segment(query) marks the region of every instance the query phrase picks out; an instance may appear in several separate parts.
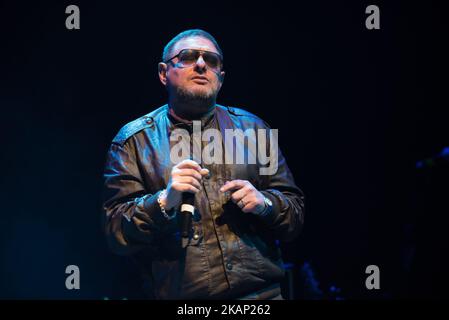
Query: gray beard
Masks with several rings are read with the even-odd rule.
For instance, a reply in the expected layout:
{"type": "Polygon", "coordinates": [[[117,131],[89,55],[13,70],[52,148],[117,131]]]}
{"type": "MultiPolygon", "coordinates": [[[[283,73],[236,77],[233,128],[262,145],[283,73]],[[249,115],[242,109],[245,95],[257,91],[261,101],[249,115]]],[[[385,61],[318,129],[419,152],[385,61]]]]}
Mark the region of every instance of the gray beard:
{"type": "Polygon", "coordinates": [[[181,88],[176,88],[176,100],[179,104],[177,105],[186,107],[188,109],[182,110],[175,110],[179,113],[183,114],[188,117],[195,117],[200,116],[210,111],[211,106],[215,106],[216,94],[213,92],[191,92],[181,88]]]}
{"type": "Polygon", "coordinates": [[[184,89],[184,88],[180,87],[176,88],[176,93],[177,99],[178,101],[194,103],[197,104],[208,103],[215,99],[215,94],[212,92],[192,92],[184,89]]]}

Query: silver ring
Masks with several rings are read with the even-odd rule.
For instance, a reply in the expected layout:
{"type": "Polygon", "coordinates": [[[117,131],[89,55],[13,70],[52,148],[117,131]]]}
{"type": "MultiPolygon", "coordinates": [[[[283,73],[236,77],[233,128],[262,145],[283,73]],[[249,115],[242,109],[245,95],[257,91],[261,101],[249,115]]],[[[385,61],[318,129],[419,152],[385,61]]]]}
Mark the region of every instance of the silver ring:
{"type": "Polygon", "coordinates": [[[238,206],[241,208],[243,208],[245,206],[245,202],[244,204],[243,200],[241,200],[238,202],[238,206]]]}

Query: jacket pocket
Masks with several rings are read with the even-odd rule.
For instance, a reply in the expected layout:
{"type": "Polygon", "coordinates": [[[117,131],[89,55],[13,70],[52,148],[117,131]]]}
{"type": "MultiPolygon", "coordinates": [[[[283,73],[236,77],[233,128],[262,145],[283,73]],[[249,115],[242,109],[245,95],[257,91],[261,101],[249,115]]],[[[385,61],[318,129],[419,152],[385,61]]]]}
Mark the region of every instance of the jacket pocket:
{"type": "Polygon", "coordinates": [[[243,249],[244,262],[250,276],[254,277],[266,282],[281,281],[284,275],[283,265],[280,253],[278,248],[268,245],[257,236],[243,237],[240,239],[243,249]]]}

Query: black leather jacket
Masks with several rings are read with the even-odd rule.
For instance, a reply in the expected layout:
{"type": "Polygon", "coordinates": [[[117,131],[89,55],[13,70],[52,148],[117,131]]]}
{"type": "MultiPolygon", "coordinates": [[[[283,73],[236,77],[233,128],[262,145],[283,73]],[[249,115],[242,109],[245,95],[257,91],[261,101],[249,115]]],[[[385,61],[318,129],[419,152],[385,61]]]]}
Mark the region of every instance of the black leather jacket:
{"type": "MultiPolygon", "coordinates": [[[[170,159],[170,133],[175,129],[184,125],[175,121],[168,112],[169,108],[165,105],[142,117],[125,125],[113,140],[108,153],[104,176],[104,228],[111,250],[117,254],[130,256],[135,260],[151,287],[154,297],[160,299],[191,299],[238,298],[268,287],[278,286],[284,275],[280,252],[276,240],[291,241],[299,232],[304,222],[304,195],[296,185],[283,157],[279,150],[277,173],[273,175],[260,175],[258,164],[200,164],[210,170],[210,179],[203,179],[202,189],[195,197],[195,212],[192,224],[193,231],[187,248],[182,249],[179,233],[179,222],[177,218],[169,220],[163,215],[157,201],[158,194],[167,186],[173,164],[170,159]],[[244,213],[218,190],[228,180],[246,179],[273,202],[273,209],[269,215],[264,217],[244,213]],[[136,210],[136,200],[147,194],[143,210],[136,210]]],[[[213,116],[202,124],[206,127],[218,128],[224,134],[225,129],[268,128],[267,124],[259,118],[245,110],[217,105],[213,116]]]]}

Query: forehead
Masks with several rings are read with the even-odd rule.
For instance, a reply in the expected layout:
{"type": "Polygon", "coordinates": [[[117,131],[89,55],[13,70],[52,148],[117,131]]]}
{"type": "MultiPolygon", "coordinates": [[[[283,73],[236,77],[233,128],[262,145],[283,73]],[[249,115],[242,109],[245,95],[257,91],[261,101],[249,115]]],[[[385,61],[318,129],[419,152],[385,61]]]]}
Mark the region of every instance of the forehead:
{"type": "Polygon", "coordinates": [[[218,53],[217,49],[216,48],[212,42],[206,38],[200,37],[188,37],[190,38],[186,38],[182,39],[175,44],[173,48],[173,53],[176,54],[180,52],[181,50],[186,49],[191,49],[204,50],[213,52],[218,53]]]}

